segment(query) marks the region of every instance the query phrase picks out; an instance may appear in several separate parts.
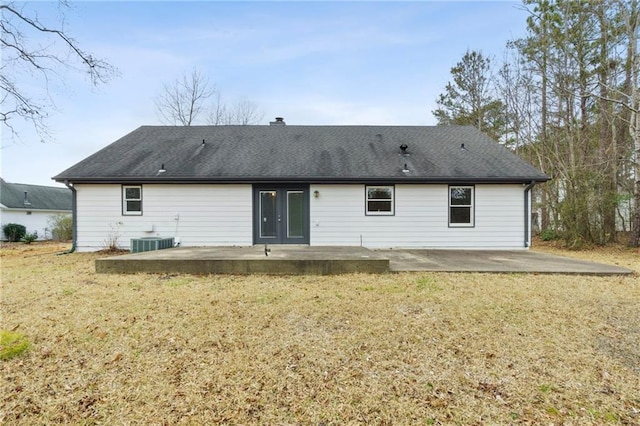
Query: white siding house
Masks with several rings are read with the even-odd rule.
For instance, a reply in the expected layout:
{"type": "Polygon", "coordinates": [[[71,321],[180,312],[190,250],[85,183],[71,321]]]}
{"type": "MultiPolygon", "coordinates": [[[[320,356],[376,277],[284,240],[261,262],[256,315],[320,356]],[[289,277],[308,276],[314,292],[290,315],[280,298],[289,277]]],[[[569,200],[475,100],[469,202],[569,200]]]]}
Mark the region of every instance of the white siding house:
{"type": "Polygon", "coordinates": [[[452,249],[516,249],[525,248],[524,199],[523,185],[475,185],[474,226],[451,227],[448,220],[448,184],[423,184],[395,185],[395,214],[388,216],[365,215],[365,185],[347,185],[311,185],[311,192],[318,191],[320,196],[311,199],[311,245],[362,245],[369,248],[429,248],[452,249]]]}
{"type": "Polygon", "coordinates": [[[188,246],[216,245],[221,246],[244,246],[252,244],[251,225],[252,221],[251,184],[222,185],[197,184],[187,185],[160,184],[143,186],[142,215],[122,215],[122,185],[110,184],[78,184],[75,188],[77,192],[77,251],[93,251],[106,248],[113,243],[121,248],[129,249],[131,238],[160,237],[172,237],[180,240],[181,245],[188,246]]]}
{"type": "Polygon", "coordinates": [[[39,240],[52,239],[51,220],[54,215],[72,215],[72,192],[66,188],[53,187],[5,182],[0,178],[0,237],[3,241],[7,239],[2,230],[2,226],[13,223],[25,226],[27,233],[37,233],[39,240]]]}
{"type": "Polygon", "coordinates": [[[75,246],[78,251],[92,251],[115,245],[129,249],[131,239],[150,237],[174,238],[183,246],[244,246],[256,244],[304,244],[320,246],[362,246],[371,248],[500,249],[524,249],[529,246],[531,231],[531,188],[549,178],[473,127],[450,126],[288,126],[280,119],[268,126],[143,126],[54,177],[72,188],[75,199],[75,246]]]}
{"type": "MultiPolygon", "coordinates": [[[[440,184],[395,185],[394,215],[365,215],[365,184],[318,184],[310,186],[310,191],[319,195],[310,199],[310,244],[320,246],[362,246],[370,248],[509,249],[525,249],[524,190],[522,185],[475,185],[474,226],[455,227],[449,224],[447,203],[449,186],[440,184]]],[[[107,248],[111,243],[128,250],[132,238],[159,237],[173,237],[183,246],[245,246],[253,244],[252,228],[253,214],[251,199],[252,186],[247,184],[221,185],[201,184],[179,185],[151,184],[142,186],[142,215],[122,215],[122,186],[111,184],[79,184],[76,188],[78,199],[77,209],[78,251],[92,251],[107,248]]]]}

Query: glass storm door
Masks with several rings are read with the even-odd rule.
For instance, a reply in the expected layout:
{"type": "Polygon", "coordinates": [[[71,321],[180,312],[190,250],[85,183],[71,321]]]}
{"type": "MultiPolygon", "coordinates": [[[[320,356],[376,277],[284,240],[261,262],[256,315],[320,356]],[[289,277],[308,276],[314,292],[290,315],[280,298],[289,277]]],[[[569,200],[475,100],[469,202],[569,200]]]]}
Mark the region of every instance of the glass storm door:
{"type": "Polygon", "coordinates": [[[259,244],[309,244],[309,206],[308,187],[254,187],[254,243],[259,244]]]}

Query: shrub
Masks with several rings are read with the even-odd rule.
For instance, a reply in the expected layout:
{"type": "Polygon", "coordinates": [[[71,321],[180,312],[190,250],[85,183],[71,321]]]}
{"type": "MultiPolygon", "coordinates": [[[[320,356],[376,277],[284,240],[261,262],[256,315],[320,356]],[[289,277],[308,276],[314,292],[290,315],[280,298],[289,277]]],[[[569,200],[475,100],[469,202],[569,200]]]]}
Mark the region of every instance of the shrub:
{"type": "Polygon", "coordinates": [[[2,229],[8,241],[13,242],[17,242],[24,238],[26,234],[26,227],[22,225],[13,223],[10,223],[3,226],[2,229]]]}
{"type": "Polygon", "coordinates": [[[49,217],[48,221],[51,228],[52,236],[53,240],[63,241],[67,241],[73,239],[73,226],[72,217],[67,214],[57,214],[49,217]]]}
{"type": "Polygon", "coordinates": [[[555,230],[551,229],[544,229],[540,234],[540,239],[543,241],[550,241],[558,239],[559,237],[558,233],[555,230]]]}
{"type": "Polygon", "coordinates": [[[38,236],[37,231],[36,231],[32,233],[26,233],[24,237],[20,240],[23,242],[27,244],[29,244],[37,240],[38,236]]]}
{"type": "Polygon", "coordinates": [[[123,222],[118,222],[110,225],[110,230],[107,235],[107,236],[103,242],[103,246],[106,250],[111,251],[115,251],[119,250],[120,228],[123,222]]]}

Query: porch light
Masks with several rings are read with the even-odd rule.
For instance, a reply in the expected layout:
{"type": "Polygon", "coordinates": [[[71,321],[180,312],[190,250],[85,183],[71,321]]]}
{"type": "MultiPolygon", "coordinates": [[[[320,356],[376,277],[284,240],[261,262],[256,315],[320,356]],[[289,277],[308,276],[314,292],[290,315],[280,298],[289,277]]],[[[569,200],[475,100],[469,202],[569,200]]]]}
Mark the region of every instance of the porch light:
{"type": "Polygon", "coordinates": [[[319,198],[320,192],[317,190],[316,190],[313,192],[314,198],[319,198]]]}

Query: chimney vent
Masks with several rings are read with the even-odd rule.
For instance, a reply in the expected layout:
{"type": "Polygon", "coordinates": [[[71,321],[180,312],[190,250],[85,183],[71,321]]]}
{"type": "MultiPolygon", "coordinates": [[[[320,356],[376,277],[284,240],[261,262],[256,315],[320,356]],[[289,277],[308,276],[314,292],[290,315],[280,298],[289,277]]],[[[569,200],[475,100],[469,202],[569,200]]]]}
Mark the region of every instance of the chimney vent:
{"type": "Polygon", "coordinates": [[[277,117],[276,116],[275,121],[270,122],[270,125],[286,125],[286,122],[285,122],[283,117],[277,117]]]}

